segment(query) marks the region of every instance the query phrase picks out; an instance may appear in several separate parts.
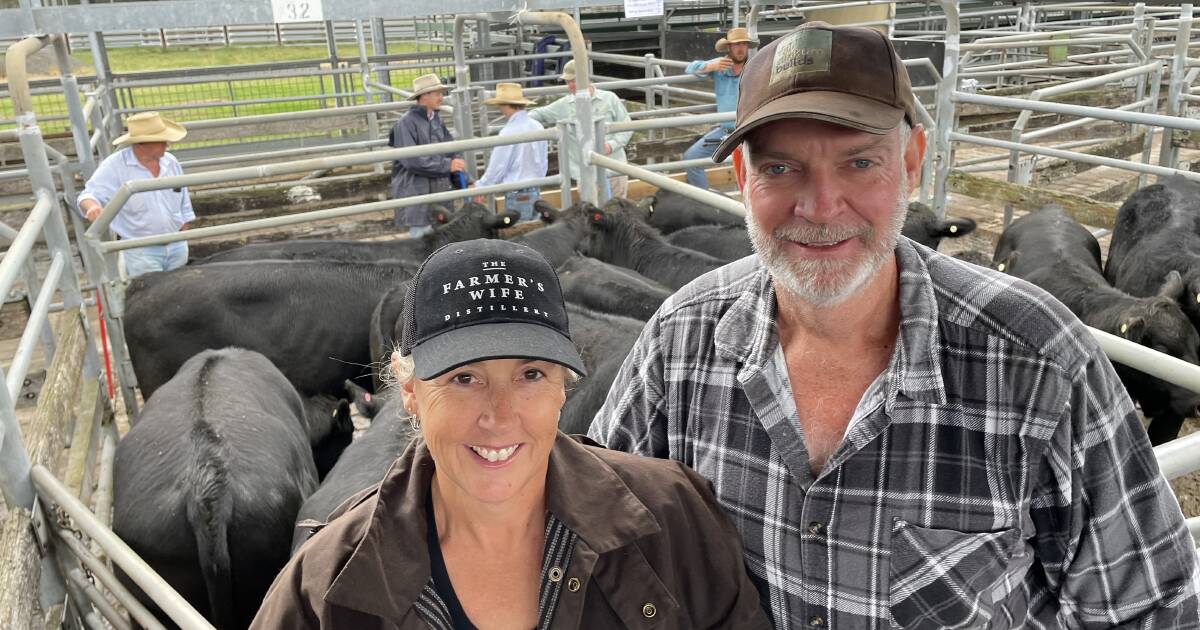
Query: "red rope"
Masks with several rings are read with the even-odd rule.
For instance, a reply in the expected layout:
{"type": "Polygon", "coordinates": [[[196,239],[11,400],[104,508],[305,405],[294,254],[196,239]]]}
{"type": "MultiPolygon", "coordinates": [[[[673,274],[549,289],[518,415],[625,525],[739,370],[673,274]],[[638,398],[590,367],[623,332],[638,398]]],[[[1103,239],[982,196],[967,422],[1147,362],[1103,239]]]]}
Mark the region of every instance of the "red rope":
{"type": "Polygon", "coordinates": [[[114,393],[114,388],[111,367],[110,355],[108,345],[105,322],[103,316],[102,301],[98,287],[96,293],[96,305],[97,309],[102,349],[104,358],[105,372],[107,383],[108,398],[113,401],[114,393]]]}

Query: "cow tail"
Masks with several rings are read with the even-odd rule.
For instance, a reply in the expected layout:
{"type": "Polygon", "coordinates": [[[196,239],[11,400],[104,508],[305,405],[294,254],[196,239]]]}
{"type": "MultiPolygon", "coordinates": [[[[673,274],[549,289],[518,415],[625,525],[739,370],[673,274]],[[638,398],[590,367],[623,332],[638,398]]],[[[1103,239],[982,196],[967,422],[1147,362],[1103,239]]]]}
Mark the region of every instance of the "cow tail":
{"type": "MultiPolygon", "coordinates": [[[[192,411],[191,442],[193,446],[193,460],[191,464],[190,497],[187,504],[187,517],[195,536],[199,565],[208,596],[210,622],[219,629],[233,628],[235,623],[234,594],[228,528],[233,520],[233,501],[229,480],[227,461],[222,437],[214,426],[208,422],[205,411],[207,401],[202,393],[192,411]]],[[[200,369],[199,382],[206,382],[216,360],[211,360],[200,369]]],[[[202,392],[207,393],[207,388],[198,388],[202,392]]]]}
{"type": "Polygon", "coordinates": [[[234,628],[234,593],[228,539],[228,527],[232,520],[233,512],[232,499],[226,481],[226,469],[220,457],[205,457],[203,453],[206,449],[201,449],[192,469],[195,474],[191,498],[187,506],[187,516],[195,536],[200,570],[205,584],[208,597],[210,619],[217,629],[234,628]]]}

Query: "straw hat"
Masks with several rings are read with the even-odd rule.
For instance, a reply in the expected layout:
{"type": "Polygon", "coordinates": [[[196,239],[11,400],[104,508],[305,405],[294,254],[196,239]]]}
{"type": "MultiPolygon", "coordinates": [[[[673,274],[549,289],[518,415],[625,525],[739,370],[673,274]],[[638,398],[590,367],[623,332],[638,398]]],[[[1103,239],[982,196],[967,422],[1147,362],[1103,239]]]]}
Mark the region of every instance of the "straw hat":
{"type": "Polygon", "coordinates": [[[744,42],[750,44],[750,47],[757,47],[759,42],[749,36],[746,28],[738,27],[729,30],[726,36],[718,40],[715,45],[715,49],[719,52],[726,52],[729,44],[744,42]]]}
{"type": "Polygon", "coordinates": [[[144,112],[133,115],[126,119],[127,133],[115,139],[112,144],[119,146],[126,144],[131,144],[153,142],[176,142],[186,136],[187,130],[182,126],[162,116],[157,112],[144,112]]]}
{"type": "Polygon", "coordinates": [[[511,105],[533,105],[535,101],[524,98],[521,86],[515,83],[499,83],[494,97],[483,100],[485,104],[492,105],[506,104],[511,105]]]}
{"type": "Polygon", "coordinates": [[[432,73],[417,77],[413,82],[412,87],[412,98],[414,99],[423,94],[439,90],[445,92],[448,88],[442,84],[438,75],[432,73]]]}

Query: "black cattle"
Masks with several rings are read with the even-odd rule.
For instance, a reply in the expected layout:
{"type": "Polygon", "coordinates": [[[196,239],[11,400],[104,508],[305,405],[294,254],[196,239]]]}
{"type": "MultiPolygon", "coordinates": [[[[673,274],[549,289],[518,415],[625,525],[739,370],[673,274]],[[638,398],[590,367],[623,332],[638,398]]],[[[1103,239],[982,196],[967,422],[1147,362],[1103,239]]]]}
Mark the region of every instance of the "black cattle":
{"type": "Polygon", "coordinates": [[[127,290],[125,322],[126,337],[133,366],[144,397],[148,397],[188,359],[203,350],[234,346],[259,351],[277,366],[304,398],[324,394],[342,397],[346,378],[364,384],[369,382],[369,328],[371,312],[387,289],[411,277],[412,268],[404,265],[347,263],[324,261],[259,261],[209,264],[144,275],[132,280],[127,290]]]}
{"type": "MultiPolygon", "coordinates": [[[[191,359],[148,400],[139,420],[117,445],[113,476],[113,531],[219,630],[247,627],[276,574],[287,561],[294,517],[305,498],[317,488],[317,474],[307,439],[302,401],[287,380],[268,360],[257,353],[232,348],[201,353],[191,359]]],[[[153,611],[155,605],[127,578],[126,584],[153,611]]]]}
{"type": "Polygon", "coordinates": [[[672,292],[665,287],[631,270],[581,255],[575,255],[558,267],[557,271],[565,300],[600,312],[629,317],[643,321],[647,321],[672,292]]]}
{"type": "Polygon", "coordinates": [[[733,261],[752,255],[754,251],[745,225],[700,225],[681,229],[665,236],[665,240],[672,244],[694,250],[725,261],[733,261]]]}
{"type": "MultiPolygon", "coordinates": [[[[349,380],[344,383],[350,400],[355,408],[364,418],[371,419],[375,418],[378,414],[385,402],[384,394],[375,394],[349,380]]],[[[377,387],[376,391],[380,392],[384,391],[383,388],[377,387]]]]}
{"type": "MultiPolygon", "coordinates": [[[[1027,215],[1013,222],[1000,238],[995,256],[996,268],[1040,286],[1063,303],[1086,324],[1194,364],[1198,363],[1199,336],[1175,301],[1184,289],[1178,272],[1169,272],[1154,297],[1134,297],[1109,285],[1101,272],[1099,244],[1090,232],[1059,208],[1052,206],[1027,215]]],[[[1147,431],[1153,444],[1160,444],[1176,437],[1184,419],[1192,414],[1200,400],[1200,396],[1117,363],[1117,371],[1132,397],[1140,402],[1144,415],[1153,419],[1147,431]]]]}
{"type": "Polygon", "coordinates": [[[295,552],[311,534],[311,528],[300,524],[306,521],[326,522],[329,514],[344,501],[360,491],[380,482],[390,466],[417,433],[402,412],[404,407],[398,394],[386,398],[370,426],[344,453],[338,463],[317,489],[301,506],[295,518],[296,527],[291,532],[291,552],[295,552]]]}
{"type": "Polygon", "coordinates": [[[955,218],[939,219],[929,207],[919,202],[914,201],[908,205],[906,217],[902,231],[903,235],[916,242],[936,250],[943,238],[958,238],[974,231],[977,223],[971,218],[955,218]]]}
{"type": "Polygon", "coordinates": [[[745,226],[743,217],[708,205],[685,196],[665,189],[660,189],[655,193],[642,199],[637,206],[643,209],[646,222],[665,235],[688,227],[699,225],[722,225],[745,226]]]}
{"type": "Polygon", "coordinates": [[[350,403],[348,399],[327,395],[320,395],[302,399],[309,439],[319,479],[323,479],[336,463],[341,454],[349,445],[353,438],[354,426],[350,411],[350,403]]]}
{"type": "Polygon", "coordinates": [[[483,238],[496,238],[498,230],[515,224],[520,216],[515,212],[495,213],[485,206],[470,201],[457,213],[450,215],[443,209],[432,213],[436,226],[433,231],[414,239],[404,238],[382,241],[294,240],[252,244],[217,253],[191,264],[256,260],[333,260],[347,262],[376,262],[384,260],[399,260],[419,263],[435,250],[448,243],[483,238]]]}
{"type": "Polygon", "coordinates": [[[586,433],[595,415],[601,408],[618,370],[644,326],[644,322],[630,318],[596,312],[574,304],[567,304],[568,319],[572,338],[588,371],[588,376],[568,388],[567,399],[560,414],[559,429],[567,434],[586,433]]]}
{"type": "Polygon", "coordinates": [[[574,256],[589,232],[583,209],[591,204],[578,203],[564,211],[557,211],[543,201],[535,202],[535,207],[547,225],[513,238],[512,241],[528,246],[542,254],[555,269],[574,256]]]}
{"type": "Polygon", "coordinates": [[[673,245],[665,241],[659,232],[644,221],[641,211],[627,199],[615,198],[608,202],[603,210],[591,207],[585,210],[591,229],[582,252],[606,262],[628,268],[673,290],[677,290],[703,273],[723,266],[727,262],[699,252],[673,245]]]}
{"type": "Polygon", "coordinates": [[[1185,289],[1179,303],[1195,327],[1200,328],[1200,184],[1177,176],[1164,183],[1141,188],[1128,198],[1118,211],[1105,267],[1105,277],[1116,287],[1134,296],[1154,296],[1168,273],[1174,270],[1181,275],[1185,289]]]}
{"type": "Polygon", "coordinates": [[[951,257],[983,267],[992,267],[992,256],[983,252],[972,250],[963,250],[950,254],[951,257]]]}

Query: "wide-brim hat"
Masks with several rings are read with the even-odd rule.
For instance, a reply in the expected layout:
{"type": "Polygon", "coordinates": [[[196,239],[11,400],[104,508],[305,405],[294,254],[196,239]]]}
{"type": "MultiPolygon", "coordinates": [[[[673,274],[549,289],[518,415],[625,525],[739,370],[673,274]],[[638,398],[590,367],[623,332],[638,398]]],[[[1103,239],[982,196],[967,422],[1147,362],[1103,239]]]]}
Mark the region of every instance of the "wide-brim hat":
{"type": "Polygon", "coordinates": [[[750,37],[746,28],[738,27],[729,30],[726,36],[718,40],[715,45],[715,49],[719,52],[726,52],[729,44],[738,43],[747,43],[756,48],[759,44],[758,40],[754,39],[750,37]]]}
{"type": "Polygon", "coordinates": [[[157,112],[141,112],[126,119],[127,133],[120,136],[113,141],[114,146],[151,142],[176,142],[187,136],[187,130],[182,126],[162,116],[157,112]]]}
{"type": "Polygon", "coordinates": [[[497,239],[479,239],[445,245],[426,258],[410,282],[405,301],[400,354],[413,357],[414,376],[422,381],[432,379],[460,366],[481,361],[510,358],[548,361],[562,365],[581,375],[587,374],[582,360],[570,337],[568,317],[556,271],[539,252],[524,245],[497,239]]]}
{"type": "Polygon", "coordinates": [[[485,104],[492,105],[506,104],[511,105],[530,105],[536,103],[534,101],[524,98],[521,86],[515,83],[498,83],[495,96],[488,98],[483,101],[485,104]]]}
{"type": "Polygon", "coordinates": [[[412,94],[411,98],[415,99],[419,96],[430,92],[439,91],[445,92],[449,89],[442,83],[439,76],[431,73],[417,77],[413,82],[412,87],[412,94]]]}

